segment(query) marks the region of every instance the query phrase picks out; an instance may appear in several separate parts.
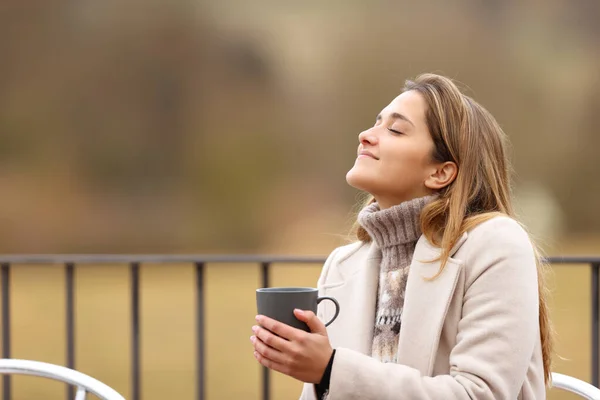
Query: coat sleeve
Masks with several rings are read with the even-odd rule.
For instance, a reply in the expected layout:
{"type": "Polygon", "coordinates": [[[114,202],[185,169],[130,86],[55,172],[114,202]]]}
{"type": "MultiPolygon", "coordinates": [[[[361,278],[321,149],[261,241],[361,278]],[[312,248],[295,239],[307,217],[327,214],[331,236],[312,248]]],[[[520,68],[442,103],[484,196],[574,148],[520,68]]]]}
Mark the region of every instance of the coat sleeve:
{"type": "Polygon", "coordinates": [[[426,400],[446,399],[513,400],[517,398],[526,376],[528,367],[539,336],[537,267],[534,252],[527,234],[514,220],[507,218],[498,218],[483,223],[470,233],[471,244],[466,251],[463,268],[467,267],[462,317],[458,324],[457,342],[450,355],[450,374],[431,377],[421,376],[419,371],[404,365],[384,363],[349,349],[338,348],[333,366],[328,400],[370,399],[387,400],[405,399],[426,400]]]}
{"type": "Polygon", "coordinates": [[[304,383],[302,393],[301,391],[300,399],[298,400],[318,400],[316,395],[315,386],[315,385],[307,383],[304,383]]]}
{"type": "MultiPolygon", "coordinates": [[[[326,283],[327,278],[329,270],[331,266],[334,262],[336,256],[340,249],[341,248],[336,248],[327,258],[321,271],[320,275],[318,279],[317,286],[321,295],[322,295],[321,290],[322,285],[326,283]]],[[[302,391],[300,396],[300,400],[318,400],[316,394],[315,385],[311,384],[305,383],[302,391]]],[[[317,316],[322,319],[324,318],[320,309],[317,310],[317,316]]]]}

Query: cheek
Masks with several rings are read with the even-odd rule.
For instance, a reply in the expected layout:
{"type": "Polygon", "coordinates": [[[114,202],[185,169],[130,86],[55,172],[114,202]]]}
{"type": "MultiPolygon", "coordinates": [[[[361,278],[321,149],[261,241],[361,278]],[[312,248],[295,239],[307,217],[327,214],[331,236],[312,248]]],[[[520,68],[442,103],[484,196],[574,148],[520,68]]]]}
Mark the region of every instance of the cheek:
{"type": "Polygon", "coordinates": [[[386,155],[386,161],[389,161],[390,166],[394,169],[401,169],[407,171],[405,172],[424,169],[429,159],[428,153],[420,146],[411,145],[395,149],[386,155]]]}
{"type": "Polygon", "coordinates": [[[398,149],[392,154],[388,155],[387,163],[381,172],[386,176],[386,180],[400,183],[401,182],[408,184],[416,184],[424,180],[426,175],[430,157],[428,152],[424,148],[413,146],[405,146],[404,148],[398,149]]]}

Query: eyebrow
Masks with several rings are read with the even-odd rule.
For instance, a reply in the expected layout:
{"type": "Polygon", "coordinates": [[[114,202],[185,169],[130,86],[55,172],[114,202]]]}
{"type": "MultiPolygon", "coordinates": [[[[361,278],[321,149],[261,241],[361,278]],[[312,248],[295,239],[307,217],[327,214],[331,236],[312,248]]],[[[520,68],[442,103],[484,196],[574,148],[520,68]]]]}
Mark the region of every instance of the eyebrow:
{"type": "MultiPolygon", "coordinates": [[[[395,112],[390,114],[390,118],[395,119],[400,119],[405,121],[409,123],[414,127],[415,126],[413,122],[405,116],[402,114],[395,112]]],[[[380,113],[376,118],[377,121],[382,120],[382,116],[380,113]]]]}

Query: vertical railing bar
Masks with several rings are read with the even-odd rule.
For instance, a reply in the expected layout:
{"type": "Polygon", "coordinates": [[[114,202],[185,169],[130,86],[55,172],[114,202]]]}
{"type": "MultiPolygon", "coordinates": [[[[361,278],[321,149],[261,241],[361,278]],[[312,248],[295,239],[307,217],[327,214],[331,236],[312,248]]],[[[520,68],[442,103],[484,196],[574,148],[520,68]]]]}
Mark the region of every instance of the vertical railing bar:
{"type": "Polygon", "coordinates": [[[204,294],[204,262],[196,262],[196,291],[197,301],[196,308],[197,314],[196,318],[197,324],[197,400],[204,400],[205,392],[204,367],[205,367],[205,326],[204,328],[205,321],[204,317],[205,313],[204,294]]]}
{"type": "Polygon", "coordinates": [[[140,293],[139,289],[140,283],[139,269],[140,265],[137,261],[130,264],[131,286],[131,314],[132,318],[131,333],[132,347],[131,352],[132,358],[131,362],[132,372],[132,400],[140,400],[140,293]]]}
{"type": "Polygon", "coordinates": [[[591,369],[592,379],[592,383],[595,387],[599,387],[599,383],[600,351],[599,347],[600,343],[600,327],[599,323],[600,313],[600,292],[599,288],[600,270],[600,263],[591,263],[592,270],[591,295],[592,306],[591,307],[592,316],[591,326],[592,330],[591,334],[592,364],[591,369]]]}
{"type": "Polygon", "coordinates": [[[262,262],[261,265],[262,285],[262,287],[266,288],[270,286],[270,278],[269,274],[270,264],[269,262],[262,262]]]}
{"type": "MultiPolygon", "coordinates": [[[[262,381],[263,400],[270,400],[270,370],[263,366],[262,381]]],[[[266,288],[270,286],[270,275],[269,277],[270,263],[268,262],[262,262],[261,265],[262,287],[266,288]]]]}
{"type": "MultiPolygon", "coordinates": [[[[11,344],[10,341],[10,263],[2,263],[1,268],[1,278],[2,300],[2,310],[1,314],[2,324],[2,358],[10,358],[11,354],[10,349],[11,344]]],[[[3,377],[3,389],[2,400],[11,400],[11,378],[9,374],[5,374],[3,377]]]]}
{"type": "MultiPolygon", "coordinates": [[[[74,302],[75,298],[74,287],[74,280],[75,268],[74,263],[65,263],[66,295],[66,327],[67,341],[66,346],[67,352],[66,356],[67,360],[67,367],[71,369],[75,369],[75,339],[74,332],[75,328],[74,323],[74,302]]],[[[67,399],[72,400],[75,395],[75,388],[69,384],[67,386],[67,399]]]]}

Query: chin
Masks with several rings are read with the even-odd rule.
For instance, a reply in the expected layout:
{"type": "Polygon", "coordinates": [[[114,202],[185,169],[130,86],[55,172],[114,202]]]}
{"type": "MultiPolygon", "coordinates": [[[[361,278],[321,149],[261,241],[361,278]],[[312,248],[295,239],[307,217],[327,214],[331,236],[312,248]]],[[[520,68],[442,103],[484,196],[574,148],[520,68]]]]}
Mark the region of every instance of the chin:
{"type": "Polygon", "coordinates": [[[348,184],[356,189],[370,193],[372,189],[373,183],[371,179],[353,168],[346,175],[346,181],[348,184]]]}

